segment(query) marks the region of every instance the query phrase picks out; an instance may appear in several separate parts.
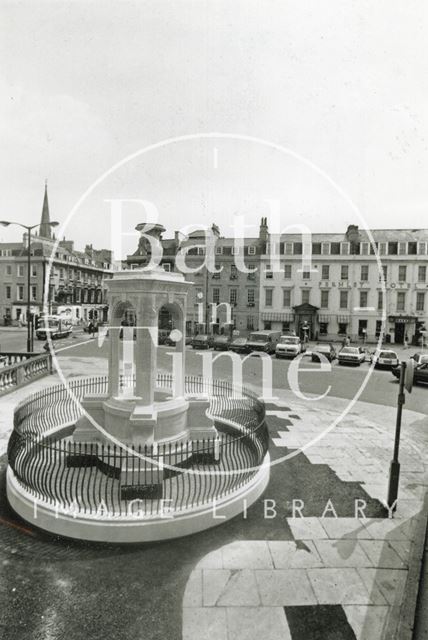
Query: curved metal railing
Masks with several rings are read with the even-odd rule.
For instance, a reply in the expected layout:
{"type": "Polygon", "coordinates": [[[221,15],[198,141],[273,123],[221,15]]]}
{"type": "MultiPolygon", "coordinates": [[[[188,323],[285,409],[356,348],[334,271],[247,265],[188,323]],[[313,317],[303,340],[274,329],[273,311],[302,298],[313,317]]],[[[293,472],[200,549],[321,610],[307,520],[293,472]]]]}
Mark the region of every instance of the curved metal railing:
{"type": "MultiPolygon", "coordinates": [[[[265,422],[264,404],[248,389],[238,390],[226,381],[214,380],[208,381],[196,376],[186,376],[185,381],[185,393],[189,396],[207,395],[209,402],[209,412],[217,426],[218,438],[200,440],[196,443],[163,444],[153,447],[121,447],[114,445],[73,443],[67,436],[71,435],[76,421],[84,412],[79,403],[87,394],[107,394],[107,376],[71,380],[68,389],[61,385],[54,386],[32,395],[18,405],[14,415],[14,428],[8,444],[8,461],[18,482],[39,502],[49,503],[55,508],[95,517],[106,512],[112,517],[134,516],[128,511],[134,488],[149,484],[162,472],[162,495],[139,501],[138,508],[144,517],[161,515],[165,510],[165,504],[175,512],[189,509],[208,504],[240,489],[256,475],[268,451],[268,434],[265,422]]],[[[160,373],[157,378],[158,388],[172,388],[172,375],[160,373]]]]}

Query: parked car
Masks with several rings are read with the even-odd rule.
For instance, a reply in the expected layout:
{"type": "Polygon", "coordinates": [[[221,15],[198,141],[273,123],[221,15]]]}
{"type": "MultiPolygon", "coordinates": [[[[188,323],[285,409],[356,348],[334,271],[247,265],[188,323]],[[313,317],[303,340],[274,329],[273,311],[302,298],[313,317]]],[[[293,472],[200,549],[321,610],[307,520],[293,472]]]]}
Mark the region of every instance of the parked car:
{"type": "Polygon", "coordinates": [[[248,339],[247,344],[249,352],[256,351],[262,351],[271,354],[275,353],[276,346],[281,336],[281,331],[265,330],[263,331],[258,331],[251,333],[248,339]]]}
{"type": "Polygon", "coordinates": [[[247,339],[243,337],[238,337],[233,340],[229,345],[229,350],[236,353],[248,353],[249,349],[248,348],[247,339]]]}
{"type": "MultiPolygon", "coordinates": [[[[424,363],[416,365],[414,372],[413,384],[422,383],[428,383],[428,363],[424,361],[424,363]]],[[[402,367],[398,366],[391,369],[394,376],[399,379],[400,377],[400,371],[402,367]]]]}
{"type": "Polygon", "coordinates": [[[330,362],[336,359],[337,355],[336,350],[331,343],[319,343],[313,347],[311,358],[311,362],[320,362],[320,355],[324,356],[330,362]]]}
{"type": "Polygon", "coordinates": [[[214,337],[213,344],[213,349],[216,350],[227,351],[232,341],[230,335],[217,335],[214,337]]]}
{"type": "Polygon", "coordinates": [[[418,364],[428,363],[428,353],[421,353],[419,352],[412,355],[411,358],[418,364]]]}
{"type": "Polygon", "coordinates": [[[338,361],[340,365],[348,364],[351,365],[360,366],[365,360],[366,353],[363,347],[344,346],[341,350],[338,355],[338,361]]]}
{"type": "Polygon", "coordinates": [[[192,348],[195,349],[208,349],[212,347],[213,343],[212,337],[205,334],[198,334],[192,339],[191,344],[192,348]]]}
{"type": "Polygon", "coordinates": [[[287,335],[282,335],[279,340],[276,346],[275,350],[275,354],[276,358],[294,358],[301,353],[305,351],[305,347],[302,343],[299,337],[295,336],[287,335]]]}
{"type": "Polygon", "coordinates": [[[395,367],[399,365],[399,360],[397,355],[394,351],[390,350],[382,350],[377,350],[371,355],[370,359],[371,363],[373,363],[375,368],[390,368],[395,367]]]}

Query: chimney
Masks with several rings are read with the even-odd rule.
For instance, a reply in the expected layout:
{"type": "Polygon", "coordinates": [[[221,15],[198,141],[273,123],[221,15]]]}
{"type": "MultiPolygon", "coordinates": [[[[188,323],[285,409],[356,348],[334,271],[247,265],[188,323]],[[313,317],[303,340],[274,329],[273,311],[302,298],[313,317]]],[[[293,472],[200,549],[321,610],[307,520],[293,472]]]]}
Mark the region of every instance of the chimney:
{"type": "Polygon", "coordinates": [[[261,219],[259,231],[259,239],[264,242],[266,242],[268,238],[268,230],[267,219],[266,217],[262,217],[261,219]]]}

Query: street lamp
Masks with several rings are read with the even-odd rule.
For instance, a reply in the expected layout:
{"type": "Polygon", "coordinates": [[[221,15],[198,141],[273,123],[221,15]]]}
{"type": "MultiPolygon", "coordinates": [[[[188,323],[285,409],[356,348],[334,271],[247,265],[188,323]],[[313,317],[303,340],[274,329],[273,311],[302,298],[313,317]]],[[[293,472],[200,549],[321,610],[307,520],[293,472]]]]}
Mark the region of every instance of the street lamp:
{"type": "MultiPolygon", "coordinates": [[[[31,266],[31,231],[41,225],[37,224],[29,226],[18,222],[6,221],[4,220],[0,221],[0,225],[7,227],[11,225],[16,225],[24,228],[27,232],[27,247],[28,251],[27,262],[27,353],[31,352],[32,348],[31,341],[30,314],[30,290],[31,276],[30,272],[31,266]]],[[[59,226],[59,222],[54,221],[45,223],[52,227],[59,226]]]]}

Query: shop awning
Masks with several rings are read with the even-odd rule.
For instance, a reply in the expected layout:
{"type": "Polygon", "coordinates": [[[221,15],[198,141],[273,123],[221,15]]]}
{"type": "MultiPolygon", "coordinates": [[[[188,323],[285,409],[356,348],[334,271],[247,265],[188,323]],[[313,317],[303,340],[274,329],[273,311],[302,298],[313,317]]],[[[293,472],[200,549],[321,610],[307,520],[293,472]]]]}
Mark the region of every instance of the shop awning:
{"type": "Polygon", "coordinates": [[[262,320],[272,321],[289,322],[293,322],[294,320],[294,314],[290,313],[272,312],[264,312],[260,315],[262,315],[262,320]]]}
{"type": "Polygon", "coordinates": [[[348,315],[337,315],[336,318],[338,323],[344,324],[348,324],[350,321],[350,316],[348,315]]]}

